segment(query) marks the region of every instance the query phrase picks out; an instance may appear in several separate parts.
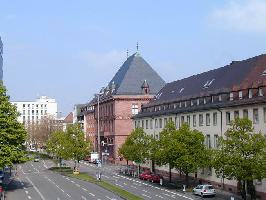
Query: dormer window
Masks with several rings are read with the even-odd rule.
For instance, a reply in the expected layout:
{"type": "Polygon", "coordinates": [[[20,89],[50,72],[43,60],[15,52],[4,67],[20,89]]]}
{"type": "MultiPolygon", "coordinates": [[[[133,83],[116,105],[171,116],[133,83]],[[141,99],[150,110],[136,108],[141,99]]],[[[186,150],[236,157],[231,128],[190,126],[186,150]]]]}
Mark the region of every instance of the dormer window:
{"type": "Polygon", "coordinates": [[[233,99],[233,93],[232,91],[229,95],[229,98],[231,102],[233,99]]]}
{"type": "Polygon", "coordinates": [[[185,100],[184,104],[185,102],[185,107],[187,107],[187,102],[185,100]]]}
{"type": "Polygon", "coordinates": [[[182,93],[184,89],[185,88],[181,88],[179,92],[180,93],[182,93]]]}
{"type": "Polygon", "coordinates": [[[181,109],[182,105],[182,102],[179,102],[179,106],[181,109]]]}
{"type": "Polygon", "coordinates": [[[204,104],[206,104],[206,98],[203,99],[204,104]]]}
{"type": "Polygon", "coordinates": [[[191,106],[193,106],[193,100],[191,100],[191,106]]]}
{"type": "Polygon", "coordinates": [[[240,101],[243,97],[243,92],[241,91],[239,91],[238,94],[240,101]]]}
{"type": "Polygon", "coordinates": [[[266,70],[264,70],[261,75],[266,76],[266,70]]]}
{"type": "Polygon", "coordinates": [[[222,101],[222,97],[223,96],[219,95],[219,101],[222,101]]]}
{"type": "Polygon", "coordinates": [[[258,96],[263,96],[263,88],[259,88],[258,91],[258,96]]]}
{"type": "Polygon", "coordinates": [[[201,104],[200,103],[200,99],[197,99],[197,105],[201,104]]]}
{"type": "Polygon", "coordinates": [[[214,96],[211,96],[211,101],[213,104],[214,100],[214,96]]]}
{"type": "Polygon", "coordinates": [[[210,86],[213,82],[215,79],[211,79],[213,80],[207,80],[205,84],[204,83],[203,88],[207,88],[210,87],[210,86]]]}
{"type": "Polygon", "coordinates": [[[248,97],[251,98],[252,98],[252,89],[249,89],[248,92],[248,97]]]}

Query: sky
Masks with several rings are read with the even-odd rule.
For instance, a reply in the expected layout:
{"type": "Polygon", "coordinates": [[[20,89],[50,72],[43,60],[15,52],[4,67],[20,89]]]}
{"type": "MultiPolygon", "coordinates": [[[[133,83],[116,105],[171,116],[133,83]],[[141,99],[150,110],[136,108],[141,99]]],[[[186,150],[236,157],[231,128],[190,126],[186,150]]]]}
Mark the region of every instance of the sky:
{"type": "Polygon", "coordinates": [[[0,0],[0,35],[4,44],[4,82],[12,101],[34,100],[39,96],[43,95],[55,98],[58,103],[59,111],[64,116],[73,110],[74,104],[88,102],[101,88],[106,86],[126,59],[126,50],[131,54],[136,53],[136,43],[138,42],[141,56],[157,71],[166,82],[170,82],[229,64],[233,60],[243,60],[266,52],[266,0],[221,0],[217,1],[209,0],[182,0],[136,0],[132,1],[118,0],[107,1],[83,0],[68,1],[64,0],[0,0]]]}

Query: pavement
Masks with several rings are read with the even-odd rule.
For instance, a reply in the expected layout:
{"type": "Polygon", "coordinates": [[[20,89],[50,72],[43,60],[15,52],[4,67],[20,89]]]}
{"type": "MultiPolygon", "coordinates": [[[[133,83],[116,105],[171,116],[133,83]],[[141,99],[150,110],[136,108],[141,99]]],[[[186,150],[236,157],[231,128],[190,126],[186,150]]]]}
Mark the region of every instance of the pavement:
{"type": "Polygon", "coordinates": [[[18,166],[16,175],[9,184],[6,193],[6,200],[68,200],[121,200],[121,198],[113,193],[98,186],[85,181],[75,179],[60,175],[47,169],[54,165],[52,161],[46,160],[40,160],[40,162],[28,162],[22,165],[18,166]]]}
{"type": "MultiPolygon", "coordinates": [[[[118,173],[120,166],[110,164],[99,167],[97,165],[89,163],[85,161],[80,161],[80,171],[85,172],[95,177],[100,170],[102,175],[102,179],[123,189],[133,193],[145,199],[149,200],[153,200],[174,199],[183,200],[202,199],[201,197],[193,195],[191,192],[186,192],[178,191],[175,189],[171,189],[160,185],[156,183],[151,183],[147,181],[139,180],[139,179],[123,175],[118,173]]],[[[215,197],[206,197],[203,199],[218,200],[226,200],[226,199],[230,200],[232,195],[231,193],[225,193],[219,190],[215,197]]],[[[73,165],[73,162],[68,162],[68,165],[73,165]]]]}

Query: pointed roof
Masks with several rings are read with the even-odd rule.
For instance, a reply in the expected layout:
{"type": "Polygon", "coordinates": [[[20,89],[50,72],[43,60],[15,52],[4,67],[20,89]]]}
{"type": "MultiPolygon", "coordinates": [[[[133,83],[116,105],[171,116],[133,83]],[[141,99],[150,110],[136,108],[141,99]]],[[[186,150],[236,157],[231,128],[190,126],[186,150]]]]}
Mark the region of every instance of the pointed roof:
{"type": "Polygon", "coordinates": [[[73,114],[71,111],[66,117],[64,120],[64,123],[73,123],[73,114]]]}
{"type": "Polygon", "coordinates": [[[150,90],[150,94],[156,94],[165,84],[165,82],[151,66],[138,54],[140,53],[135,53],[126,60],[112,79],[109,83],[109,87],[113,84],[115,84],[115,90],[113,94],[121,95],[142,94],[141,88],[146,79],[146,81],[149,86],[150,90]]]}

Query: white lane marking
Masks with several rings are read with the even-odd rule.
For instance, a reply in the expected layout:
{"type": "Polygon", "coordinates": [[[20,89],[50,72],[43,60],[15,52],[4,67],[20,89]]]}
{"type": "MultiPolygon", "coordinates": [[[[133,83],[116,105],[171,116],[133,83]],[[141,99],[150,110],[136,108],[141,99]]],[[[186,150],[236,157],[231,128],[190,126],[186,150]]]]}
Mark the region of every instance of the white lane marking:
{"type": "Polygon", "coordinates": [[[44,196],[42,194],[39,190],[34,184],[27,176],[26,178],[30,183],[39,195],[40,196],[42,200],[45,200],[44,196]]]}
{"type": "Polygon", "coordinates": [[[147,197],[151,199],[152,197],[145,194],[143,194],[141,195],[147,197]]]}
{"type": "Polygon", "coordinates": [[[141,190],[144,192],[148,193],[148,191],[146,190],[141,190]]]}
{"type": "Polygon", "coordinates": [[[82,196],[81,195],[82,200],[87,200],[86,197],[82,196]]]}
{"type": "Polygon", "coordinates": [[[70,198],[72,197],[70,195],[66,193],[66,195],[70,198]]]}
{"type": "Polygon", "coordinates": [[[163,199],[163,197],[159,195],[155,195],[155,196],[160,198],[163,199]]]}
{"type": "Polygon", "coordinates": [[[87,191],[89,191],[85,188],[82,188],[82,190],[87,191]]]}
{"type": "Polygon", "coordinates": [[[25,190],[25,193],[28,194],[28,192],[29,191],[25,190]]]}
{"type": "Polygon", "coordinates": [[[166,193],[162,193],[165,195],[169,197],[170,197],[170,195],[166,193]]]}
{"type": "Polygon", "coordinates": [[[28,199],[32,199],[31,196],[28,196],[28,199]]]}
{"type": "Polygon", "coordinates": [[[132,188],[137,189],[137,187],[135,186],[131,186],[132,188]]]}
{"type": "Polygon", "coordinates": [[[92,193],[88,193],[92,196],[96,196],[92,193]]]}
{"type": "Polygon", "coordinates": [[[78,184],[74,184],[78,187],[80,187],[80,185],[78,184]]]}
{"type": "Polygon", "coordinates": [[[57,200],[60,200],[59,196],[58,198],[57,196],[57,200]]]}
{"type": "Polygon", "coordinates": [[[125,187],[119,184],[116,183],[114,184],[122,188],[125,187]]]}

